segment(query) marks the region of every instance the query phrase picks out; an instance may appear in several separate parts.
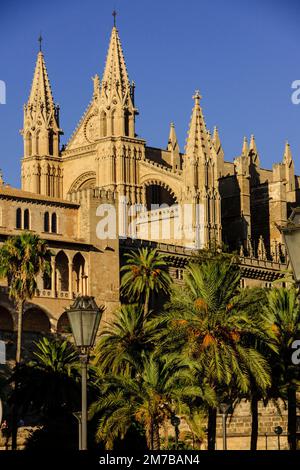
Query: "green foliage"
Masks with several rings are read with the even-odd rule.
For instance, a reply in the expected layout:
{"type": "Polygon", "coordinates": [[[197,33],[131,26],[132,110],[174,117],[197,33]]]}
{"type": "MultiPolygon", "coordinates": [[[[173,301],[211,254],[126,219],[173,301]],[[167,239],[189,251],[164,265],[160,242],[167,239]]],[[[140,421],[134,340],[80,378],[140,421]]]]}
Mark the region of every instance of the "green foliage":
{"type": "Polygon", "coordinates": [[[37,275],[41,272],[50,273],[50,258],[51,254],[47,247],[46,242],[42,240],[36,235],[24,231],[21,235],[9,237],[0,249],[0,276],[8,279],[9,296],[17,302],[26,300],[32,298],[37,287],[36,280],[37,275]]]}
{"type": "Polygon", "coordinates": [[[131,251],[130,253],[125,254],[126,260],[126,264],[121,267],[121,272],[123,273],[121,281],[121,293],[131,302],[137,302],[144,306],[144,316],[148,315],[150,294],[153,292],[163,292],[167,293],[171,282],[171,278],[168,271],[168,265],[163,256],[155,248],[149,251],[146,247],[138,250],[138,252],[131,251]]]}
{"type": "MultiPolygon", "coordinates": [[[[20,405],[20,413],[24,413],[29,410],[36,410],[47,420],[64,413],[74,411],[74,406],[79,408],[80,404],[80,396],[78,354],[68,342],[55,339],[42,338],[40,341],[36,342],[32,354],[32,359],[27,363],[20,366],[18,371],[17,378],[19,384],[18,388],[18,392],[22,398],[20,405]]],[[[11,379],[15,380],[14,375],[11,379]]],[[[11,400],[15,397],[12,395],[11,400]]]]}

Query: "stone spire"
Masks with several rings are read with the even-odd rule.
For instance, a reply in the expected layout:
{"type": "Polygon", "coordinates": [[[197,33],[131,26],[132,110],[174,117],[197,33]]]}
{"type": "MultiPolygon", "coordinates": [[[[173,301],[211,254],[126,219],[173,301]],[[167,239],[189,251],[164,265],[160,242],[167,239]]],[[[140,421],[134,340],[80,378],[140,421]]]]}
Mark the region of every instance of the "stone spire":
{"type": "Polygon", "coordinates": [[[25,142],[25,157],[35,155],[43,156],[46,155],[59,156],[59,135],[63,133],[59,126],[59,107],[54,104],[51,88],[43,53],[40,49],[38,53],[31,90],[27,104],[24,107],[24,126],[21,132],[23,134],[25,142]]]}
{"type": "Polygon", "coordinates": [[[292,156],[291,150],[288,141],[286,141],[284,152],[283,161],[283,163],[288,165],[293,161],[292,156]]]}
{"type": "Polygon", "coordinates": [[[30,113],[33,118],[41,114],[46,124],[52,119],[55,112],[55,107],[50,84],[48,76],[45,62],[43,53],[40,50],[38,54],[31,90],[30,95],[26,106],[27,110],[30,109],[30,113]]]}
{"type": "Polygon", "coordinates": [[[47,72],[44,56],[40,47],[37,58],[32,85],[28,101],[24,108],[24,124],[21,132],[24,142],[24,157],[22,161],[22,188],[23,190],[54,197],[62,197],[62,174],[60,154],[60,135],[63,133],[59,126],[59,106],[54,104],[50,83],[47,72]]]}
{"type": "Polygon", "coordinates": [[[167,150],[171,152],[171,162],[173,169],[180,169],[180,151],[178,142],[176,134],[175,127],[174,123],[172,122],[170,126],[170,130],[168,142],[167,150]]]}
{"type": "Polygon", "coordinates": [[[205,160],[206,155],[208,156],[210,152],[210,148],[208,135],[200,103],[201,95],[197,89],[193,98],[195,102],[191,117],[187,140],[186,141],[186,146],[185,148],[186,156],[196,160],[202,159],[205,160]]]}
{"type": "Polygon", "coordinates": [[[242,156],[247,156],[249,151],[248,143],[247,138],[248,137],[244,136],[242,148],[242,156]]]}
{"type": "Polygon", "coordinates": [[[264,242],[262,235],[259,237],[258,246],[257,255],[258,259],[262,260],[266,260],[267,258],[266,250],[264,242]]]}
{"type": "Polygon", "coordinates": [[[103,93],[105,92],[106,96],[109,96],[116,92],[117,92],[120,97],[125,98],[126,93],[130,92],[131,87],[126,67],[125,61],[119,36],[117,28],[114,26],[112,30],[106,61],[106,63],[102,79],[102,89],[103,93]]]}
{"type": "Polygon", "coordinates": [[[259,167],[260,163],[259,155],[257,149],[254,135],[252,134],[250,139],[249,152],[249,153],[252,158],[252,163],[259,167]]]}
{"type": "Polygon", "coordinates": [[[101,90],[100,95],[101,99],[100,112],[102,124],[101,125],[102,129],[100,133],[102,137],[112,135],[135,137],[135,116],[138,112],[134,105],[134,91],[135,85],[133,81],[132,85],[129,80],[122,48],[117,28],[113,26],[111,34],[104,72],[101,83],[101,90]]]}

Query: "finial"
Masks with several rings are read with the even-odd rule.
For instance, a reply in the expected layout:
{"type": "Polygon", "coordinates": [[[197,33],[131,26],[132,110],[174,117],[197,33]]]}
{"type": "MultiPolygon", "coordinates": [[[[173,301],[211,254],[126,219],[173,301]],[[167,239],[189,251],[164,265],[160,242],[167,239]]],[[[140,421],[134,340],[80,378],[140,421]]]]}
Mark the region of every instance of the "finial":
{"type": "Polygon", "coordinates": [[[116,19],[117,13],[115,9],[114,9],[112,13],[112,15],[114,19],[113,22],[114,20],[114,27],[116,27],[116,19]]]}
{"type": "Polygon", "coordinates": [[[4,183],[2,169],[0,169],[0,187],[2,187],[4,183]]]}
{"type": "Polygon", "coordinates": [[[198,90],[196,90],[194,95],[193,98],[195,100],[195,104],[198,105],[200,101],[200,99],[203,97],[200,95],[200,91],[198,90]]]}
{"type": "Polygon", "coordinates": [[[39,50],[41,53],[42,49],[42,41],[43,39],[41,33],[40,34],[38,39],[39,45],[39,50]]]}

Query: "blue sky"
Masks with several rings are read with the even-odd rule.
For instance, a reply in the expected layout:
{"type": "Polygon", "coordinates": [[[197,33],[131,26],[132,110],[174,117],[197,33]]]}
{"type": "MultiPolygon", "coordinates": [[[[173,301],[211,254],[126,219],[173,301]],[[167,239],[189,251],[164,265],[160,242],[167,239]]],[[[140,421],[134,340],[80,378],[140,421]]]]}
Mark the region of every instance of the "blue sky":
{"type": "Polygon", "coordinates": [[[22,108],[28,97],[38,49],[37,39],[41,30],[44,38],[43,47],[55,101],[61,105],[61,125],[65,132],[62,143],[67,141],[90,100],[92,92],[92,76],[96,73],[102,74],[113,20],[112,9],[118,9],[117,22],[130,78],[136,81],[136,101],[140,114],[137,119],[137,132],[150,146],[166,147],[170,122],[174,120],[181,149],[183,151],[193,103],[191,96],[198,87],[203,98],[201,102],[208,127],[218,126],[225,154],[225,159],[231,161],[240,151],[244,135],[255,134],[262,166],[266,168],[282,159],[285,140],[289,139],[297,171],[300,175],[300,105],[291,104],[292,82],[300,78],[299,39],[300,2],[296,0],[99,0],[6,1],[0,0],[0,79],[7,83],[7,105],[0,105],[0,167],[3,171],[5,181],[19,187],[20,167],[23,145],[19,131],[22,127],[23,112],[22,108]]]}

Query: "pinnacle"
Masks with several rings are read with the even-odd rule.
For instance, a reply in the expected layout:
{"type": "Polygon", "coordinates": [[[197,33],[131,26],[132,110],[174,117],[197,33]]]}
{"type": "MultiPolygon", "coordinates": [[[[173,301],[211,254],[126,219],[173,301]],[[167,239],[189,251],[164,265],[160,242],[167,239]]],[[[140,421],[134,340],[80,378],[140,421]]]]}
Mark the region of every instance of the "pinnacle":
{"type": "Polygon", "coordinates": [[[34,112],[38,111],[41,106],[43,108],[46,115],[50,114],[54,108],[54,103],[50,83],[48,76],[45,62],[43,52],[39,50],[37,57],[36,65],[33,80],[30,94],[27,106],[31,106],[34,112]]]}
{"type": "Polygon", "coordinates": [[[114,91],[120,90],[123,98],[125,95],[126,91],[130,89],[130,83],[126,67],[125,61],[119,36],[117,28],[113,26],[108,50],[105,68],[103,75],[102,82],[102,89],[105,89],[106,93],[110,94],[114,91]]]}

